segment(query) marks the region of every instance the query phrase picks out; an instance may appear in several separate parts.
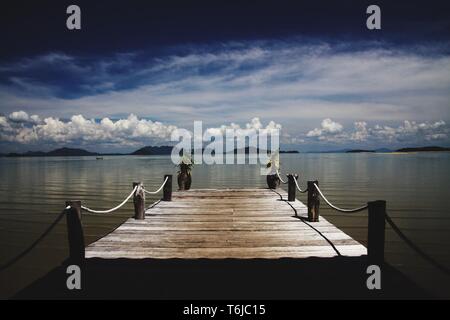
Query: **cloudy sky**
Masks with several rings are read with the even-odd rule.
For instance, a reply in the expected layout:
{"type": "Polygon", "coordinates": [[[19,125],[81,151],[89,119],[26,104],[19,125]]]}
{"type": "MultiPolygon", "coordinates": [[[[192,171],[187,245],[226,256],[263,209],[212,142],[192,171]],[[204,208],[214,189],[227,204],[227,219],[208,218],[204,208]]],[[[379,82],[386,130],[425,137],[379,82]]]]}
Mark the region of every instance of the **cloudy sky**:
{"type": "Polygon", "coordinates": [[[450,146],[450,11],[444,1],[398,1],[394,4],[378,2],[382,10],[382,31],[368,31],[365,26],[365,9],[369,3],[364,1],[315,1],[313,5],[301,2],[257,2],[245,6],[232,3],[199,2],[193,5],[179,4],[151,5],[136,1],[119,2],[99,1],[95,5],[78,1],[82,11],[82,31],[65,30],[65,0],[51,4],[44,1],[39,6],[10,8],[0,26],[8,44],[0,55],[0,152],[50,149],[60,146],[70,146],[103,151],[129,151],[145,145],[165,144],[176,128],[192,129],[194,120],[201,120],[205,129],[230,127],[253,128],[280,127],[283,148],[305,151],[351,148],[391,148],[422,145],[450,146]]]}

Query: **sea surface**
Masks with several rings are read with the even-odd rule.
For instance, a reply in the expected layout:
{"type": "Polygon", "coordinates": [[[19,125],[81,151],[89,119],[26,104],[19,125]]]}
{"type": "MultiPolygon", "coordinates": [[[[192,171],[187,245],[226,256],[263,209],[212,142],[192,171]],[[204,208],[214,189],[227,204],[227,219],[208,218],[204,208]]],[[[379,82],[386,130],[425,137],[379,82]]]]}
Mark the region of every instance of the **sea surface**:
{"type": "MultiPolygon", "coordinates": [[[[433,258],[450,268],[450,153],[429,153],[390,154],[344,154],[281,154],[281,171],[283,175],[287,173],[299,173],[299,185],[304,188],[307,180],[318,180],[320,187],[329,200],[340,207],[349,208],[360,206],[371,200],[386,200],[389,215],[408,237],[433,258]]],[[[106,156],[102,161],[92,157],[4,158],[0,158],[0,266],[26,248],[41,234],[63,209],[66,200],[82,200],[83,205],[96,209],[108,209],[118,204],[131,192],[133,181],[142,181],[149,190],[156,190],[162,183],[164,174],[173,174],[175,179],[177,169],[168,156],[106,156]]],[[[51,233],[28,255],[9,268],[0,272],[0,298],[7,298],[60,264],[68,255],[66,226],[64,218],[51,233]]],[[[386,260],[396,267],[425,289],[439,297],[450,298],[450,281],[448,277],[422,259],[388,228],[386,235],[386,260]]],[[[260,175],[260,165],[195,165],[192,172],[193,178],[192,188],[229,188],[266,187],[265,176],[260,175]]],[[[83,215],[86,244],[93,242],[115,228],[133,214],[131,201],[117,212],[105,215],[83,215]]],[[[365,244],[367,239],[367,212],[344,214],[333,211],[322,201],[321,214],[351,236],[365,244]]],[[[160,197],[156,195],[145,200],[149,204],[160,197]]],[[[306,203],[306,195],[302,194],[297,198],[306,203]]]]}

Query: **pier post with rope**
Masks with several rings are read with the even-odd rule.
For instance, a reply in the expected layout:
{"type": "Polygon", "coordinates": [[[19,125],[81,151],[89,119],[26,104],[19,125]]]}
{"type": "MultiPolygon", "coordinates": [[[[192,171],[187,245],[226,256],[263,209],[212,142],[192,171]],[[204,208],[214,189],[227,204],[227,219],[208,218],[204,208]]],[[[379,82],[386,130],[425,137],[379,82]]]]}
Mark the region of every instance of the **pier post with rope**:
{"type": "Polygon", "coordinates": [[[164,177],[164,181],[166,181],[163,188],[163,201],[171,201],[172,199],[172,175],[165,175],[164,177]],[[167,182],[166,180],[167,178],[167,182]]]}
{"type": "Polygon", "coordinates": [[[307,197],[308,219],[308,221],[313,222],[318,222],[319,220],[319,213],[320,203],[319,194],[316,188],[319,184],[317,180],[315,181],[308,181],[307,184],[308,195],[307,197]]]}
{"type": "Polygon", "coordinates": [[[386,201],[382,200],[368,202],[368,260],[369,264],[374,264],[380,266],[382,266],[384,262],[385,230],[386,208],[386,201]]]}
{"type": "Polygon", "coordinates": [[[134,210],[135,213],[134,218],[138,220],[142,220],[145,219],[145,196],[143,187],[142,182],[134,182],[133,185],[133,189],[137,188],[136,189],[133,196],[134,210]]]}
{"type": "Polygon", "coordinates": [[[83,211],[88,214],[107,214],[112,213],[120,209],[133,197],[135,208],[135,219],[145,219],[145,193],[154,195],[159,193],[164,187],[164,199],[171,202],[172,196],[172,175],[166,175],[163,183],[157,190],[153,191],[146,190],[141,182],[137,182],[133,183],[133,189],[129,195],[118,205],[112,208],[105,210],[97,210],[81,205],[81,200],[66,201],[66,207],[57,215],[55,219],[38,238],[25,249],[7,262],[0,265],[0,272],[12,266],[29,253],[50,233],[65,216],[67,220],[67,229],[69,249],[69,256],[68,263],[80,266],[84,265],[86,254],[84,235],[81,219],[83,211]]]}
{"type": "Polygon", "coordinates": [[[295,201],[296,197],[296,185],[295,181],[298,177],[298,175],[296,174],[289,174],[287,175],[288,179],[288,201],[290,202],[295,201]]]}
{"type": "Polygon", "coordinates": [[[85,247],[83,230],[81,222],[81,201],[67,201],[66,204],[67,208],[65,209],[67,221],[68,240],[69,246],[69,263],[79,265],[79,266],[83,264],[85,257],[85,247]]]}

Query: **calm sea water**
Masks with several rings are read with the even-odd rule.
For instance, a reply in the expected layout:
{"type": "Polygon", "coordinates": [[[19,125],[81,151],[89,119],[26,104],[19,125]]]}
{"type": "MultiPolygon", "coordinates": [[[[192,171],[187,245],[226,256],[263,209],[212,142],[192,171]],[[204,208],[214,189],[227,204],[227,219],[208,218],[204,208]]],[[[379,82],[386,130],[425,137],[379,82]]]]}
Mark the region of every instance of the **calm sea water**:
{"type": "MultiPolygon", "coordinates": [[[[349,208],[360,206],[369,200],[386,199],[388,207],[388,213],[407,235],[437,260],[450,268],[450,153],[419,153],[411,154],[281,154],[282,173],[296,172],[300,174],[300,185],[304,186],[306,180],[319,179],[320,187],[330,200],[340,207],[349,208]]],[[[66,200],[81,199],[84,205],[97,209],[107,209],[119,203],[132,190],[132,181],[142,181],[148,189],[153,190],[159,187],[165,174],[176,174],[176,168],[167,156],[113,156],[100,161],[92,157],[24,158],[0,158],[0,265],[19,253],[38,237],[63,209],[66,200]]],[[[10,268],[0,273],[0,297],[5,298],[40,277],[63,261],[68,253],[65,222],[64,218],[48,237],[28,255],[10,268]]],[[[387,229],[386,257],[389,263],[397,267],[424,288],[442,297],[450,298],[450,282],[448,278],[429,265],[407,247],[392,231],[387,229]]],[[[194,167],[192,188],[220,188],[265,187],[265,177],[260,175],[259,165],[199,165],[194,167]]],[[[98,216],[84,215],[83,221],[87,243],[91,243],[119,225],[133,213],[130,203],[116,213],[98,216]]],[[[332,212],[322,201],[321,214],[353,237],[365,244],[367,236],[367,213],[347,214],[332,212]]],[[[159,197],[147,198],[148,204],[159,197]]],[[[306,202],[305,195],[299,195],[299,199],[306,202]]]]}

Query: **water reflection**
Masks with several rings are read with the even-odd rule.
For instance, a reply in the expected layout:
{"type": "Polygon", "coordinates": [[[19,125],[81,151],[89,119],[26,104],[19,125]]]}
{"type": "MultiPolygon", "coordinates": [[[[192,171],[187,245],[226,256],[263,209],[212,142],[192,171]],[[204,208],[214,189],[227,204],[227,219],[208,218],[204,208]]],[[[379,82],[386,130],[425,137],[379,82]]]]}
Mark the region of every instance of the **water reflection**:
{"type": "MultiPolygon", "coordinates": [[[[387,199],[389,213],[400,227],[425,250],[443,263],[450,266],[449,242],[450,238],[450,199],[448,195],[450,171],[450,155],[446,153],[397,154],[281,154],[281,173],[299,173],[300,186],[304,188],[306,180],[317,180],[327,197],[341,207],[356,207],[370,200],[387,199]]],[[[114,156],[98,161],[93,157],[36,158],[0,158],[0,261],[5,261],[32,242],[64,206],[66,200],[81,199],[86,206],[97,209],[107,209],[119,203],[132,189],[132,181],[142,181],[149,190],[156,190],[163,181],[164,174],[176,174],[177,169],[168,156],[114,156]]],[[[48,239],[31,254],[8,271],[0,274],[0,296],[6,296],[28,283],[65,258],[67,253],[64,221],[48,239]]],[[[195,165],[193,171],[193,188],[230,188],[265,187],[265,177],[260,175],[260,165],[195,165]]],[[[422,285],[448,295],[448,279],[443,278],[415,255],[393,234],[387,230],[387,259],[413,277],[422,285]]],[[[119,212],[105,216],[84,216],[87,242],[93,241],[118,225],[132,213],[132,206],[130,202],[119,212]]],[[[348,215],[332,212],[322,202],[321,213],[358,240],[365,242],[367,235],[367,224],[366,213],[348,215]]],[[[147,199],[148,204],[159,197],[154,196],[147,199]]],[[[299,199],[306,202],[305,195],[300,195],[299,199]]]]}

